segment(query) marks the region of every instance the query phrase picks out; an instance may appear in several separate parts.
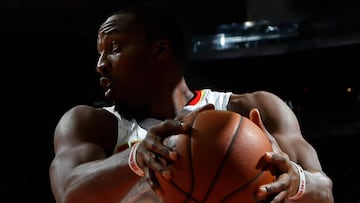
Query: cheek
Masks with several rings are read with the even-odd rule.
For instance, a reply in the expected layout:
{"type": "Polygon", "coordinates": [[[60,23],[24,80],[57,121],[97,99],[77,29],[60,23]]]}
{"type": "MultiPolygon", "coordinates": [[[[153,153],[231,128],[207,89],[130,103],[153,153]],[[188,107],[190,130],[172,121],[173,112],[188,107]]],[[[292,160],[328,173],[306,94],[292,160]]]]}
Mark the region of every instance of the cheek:
{"type": "Polygon", "coordinates": [[[114,63],[113,65],[117,67],[119,69],[133,69],[134,71],[139,70],[144,70],[146,66],[150,65],[149,62],[149,56],[145,50],[139,49],[132,47],[128,47],[130,48],[123,49],[122,52],[112,55],[112,59],[111,59],[114,63]]]}
{"type": "Polygon", "coordinates": [[[118,79],[129,84],[134,83],[141,85],[151,78],[154,73],[153,67],[155,62],[149,53],[148,49],[142,49],[133,47],[129,47],[122,50],[122,52],[115,54],[111,56],[112,65],[114,73],[118,79]]]}

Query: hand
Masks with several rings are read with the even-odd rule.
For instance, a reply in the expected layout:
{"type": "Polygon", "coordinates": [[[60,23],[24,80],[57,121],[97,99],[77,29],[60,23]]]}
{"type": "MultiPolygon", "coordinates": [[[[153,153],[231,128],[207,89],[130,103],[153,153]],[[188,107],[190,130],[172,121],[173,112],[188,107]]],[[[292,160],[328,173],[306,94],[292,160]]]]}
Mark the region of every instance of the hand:
{"type": "Polygon", "coordinates": [[[170,136],[178,134],[188,134],[191,128],[194,119],[197,113],[205,110],[214,109],[213,105],[209,104],[204,106],[193,112],[189,112],[184,110],[180,112],[176,118],[172,119],[168,119],[150,128],[145,138],[139,144],[137,151],[137,161],[140,166],[145,171],[145,177],[147,181],[150,185],[153,190],[158,193],[162,193],[162,190],[156,178],[155,173],[160,173],[165,179],[171,179],[172,175],[170,169],[168,168],[168,164],[177,159],[178,155],[176,151],[168,145],[165,145],[165,142],[170,136]]]}
{"type": "Polygon", "coordinates": [[[179,112],[175,119],[176,120],[178,120],[184,123],[186,123],[192,126],[192,124],[197,114],[203,111],[208,110],[214,110],[215,108],[216,107],[212,104],[207,104],[194,111],[191,111],[191,112],[185,109],[179,112]]]}
{"type": "Polygon", "coordinates": [[[276,203],[285,202],[286,198],[296,193],[298,189],[299,183],[299,175],[296,167],[292,163],[288,155],[284,152],[283,152],[275,138],[271,135],[265,127],[261,119],[260,112],[256,109],[252,109],[249,114],[249,119],[259,126],[268,137],[270,142],[272,146],[273,151],[265,153],[264,158],[265,164],[263,164],[262,170],[270,170],[272,174],[276,176],[276,180],[272,183],[260,186],[256,197],[258,200],[262,200],[271,198],[272,199],[271,203],[276,203]]]}

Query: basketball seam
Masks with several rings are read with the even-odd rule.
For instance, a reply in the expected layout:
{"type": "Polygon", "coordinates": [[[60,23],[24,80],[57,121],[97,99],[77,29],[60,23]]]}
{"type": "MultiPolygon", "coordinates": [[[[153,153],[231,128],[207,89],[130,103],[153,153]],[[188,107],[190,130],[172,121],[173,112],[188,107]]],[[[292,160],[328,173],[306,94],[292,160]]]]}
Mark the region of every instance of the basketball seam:
{"type": "Polygon", "coordinates": [[[238,187],[240,188],[236,189],[232,192],[225,196],[221,201],[222,202],[224,202],[234,194],[240,191],[248,186],[258,179],[264,172],[265,171],[261,171],[260,173],[255,176],[246,183],[238,187]]]}
{"type": "Polygon", "coordinates": [[[205,196],[203,201],[201,202],[205,202],[209,196],[212,190],[215,185],[216,181],[217,181],[220,174],[221,174],[221,170],[223,169],[224,163],[227,159],[227,158],[236,139],[239,133],[238,133],[242,125],[243,118],[241,115],[240,118],[239,123],[235,132],[232,136],[232,139],[229,145],[226,150],[226,152],[223,159],[222,160],[220,164],[220,166],[217,171],[208,191],[205,196]]]}
{"type": "Polygon", "coordinates": [[[193,199],[192,194],[193,196],[194,184],[194,168],[192,153],[192,139],[191,137],[187,140],[189,140],[188,143],[189,149],[188,147],[189,153],[188,151],[189,156],[190,168],[191,172],[190,170],[191,176],[191,184],[189,193],[188,193],[186,202],[189,201],[189,198],[193,199]]]}
{"type": "Polygon", "coordinates": [[[172,180],[170,181],[172,185],[176,188],[182,193],[186,196],[186,200],[183,202],[185,203],[189,201],[190,200],[192,200],[198,203],[201,203],[201,201],[195,199],[192,195],[194,187],[194,169],[192,155],[191,157],[192,151],[192,140],[190,137],[188,140],[188,155],[189,161],[190,167],[189,165],[191,177],[191,183],[190,190],[191,191],[187,192],[183,189],[177,184],[172,180]]]}

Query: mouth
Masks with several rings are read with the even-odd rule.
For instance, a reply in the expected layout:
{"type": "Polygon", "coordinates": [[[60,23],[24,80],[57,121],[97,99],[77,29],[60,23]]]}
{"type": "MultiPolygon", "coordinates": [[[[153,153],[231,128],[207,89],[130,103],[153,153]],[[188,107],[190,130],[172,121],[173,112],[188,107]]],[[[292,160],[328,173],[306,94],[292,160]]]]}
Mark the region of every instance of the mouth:
{"type": "Polygon", "coordinates": [[[111,91],[112,81],[109,77],[102,76],[101,78],[100,76],[100,84],[102,88],[103,88],[105,92],[105,96],[108,96],[109,95],[111,91]]]}

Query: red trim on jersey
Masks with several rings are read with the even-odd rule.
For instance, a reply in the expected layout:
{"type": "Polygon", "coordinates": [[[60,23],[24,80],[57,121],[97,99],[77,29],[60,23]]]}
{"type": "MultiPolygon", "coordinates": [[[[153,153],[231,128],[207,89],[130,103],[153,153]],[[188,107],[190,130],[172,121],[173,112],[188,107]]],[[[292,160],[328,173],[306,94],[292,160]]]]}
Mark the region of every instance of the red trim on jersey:
{"type": "Polygon", "coordinates": [[[121,152],[121,151],[125,150],[130,147],[134,144],[138,142],[139,141],[133,141],[133,142],[126,144],[120,145],[116,147],[115,153],[121,152]]]}
{"type": "Polygon", "coordinates": [[[194,105],[200,101],[202,95],[202,91],[198,90],[194,91],[194,97],[189,101],[187,105],[194,105]]]}
{"type": "Polygon", "coordinates": [[[129,146],[128,144],[124,144],[119,146],[116,148],[115,154],[116,153],[121,152],[122,151],[130,147],[129,146]]]}

